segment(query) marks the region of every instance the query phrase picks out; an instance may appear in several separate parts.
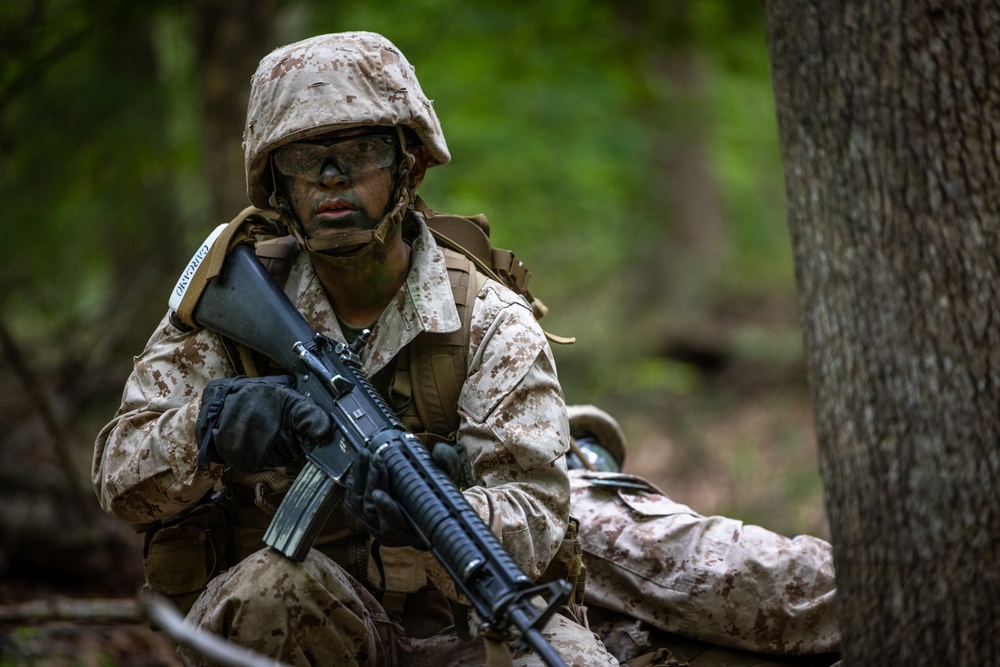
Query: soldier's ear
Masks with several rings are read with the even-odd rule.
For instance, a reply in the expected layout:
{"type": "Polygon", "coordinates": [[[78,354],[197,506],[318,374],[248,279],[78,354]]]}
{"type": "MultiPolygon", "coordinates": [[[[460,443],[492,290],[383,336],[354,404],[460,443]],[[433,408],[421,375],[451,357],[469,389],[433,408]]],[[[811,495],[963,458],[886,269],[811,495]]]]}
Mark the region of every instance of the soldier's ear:
{"type": "Polygon", "coordinates": [[[410,176],[413,188],[415,188],[420,185],[426,172],[429,161],[429,154],[425,146],[421,144],[418,144],[407,148],[416,159],[410,171],[410,176]]]}

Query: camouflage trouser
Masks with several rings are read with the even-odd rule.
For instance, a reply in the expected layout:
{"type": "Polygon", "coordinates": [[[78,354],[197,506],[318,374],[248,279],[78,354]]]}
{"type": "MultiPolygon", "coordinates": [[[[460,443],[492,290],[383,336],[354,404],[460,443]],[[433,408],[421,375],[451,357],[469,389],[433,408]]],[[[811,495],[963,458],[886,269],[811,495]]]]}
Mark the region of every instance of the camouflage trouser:
{"type": "MultiPolygon", "coordinates": [[[[188,614],[187,621],[262,654],[292,665],[303,665],[440,667],[444,665],[486,665],[486,649],[481,641],[461,641],[450,626],[427,638],[408,637],[398,619],[390,617],[373,596],[337,564],[313,549],[302,563],[296,563],[265,547],[211,581],[188,614]]],[[[591,631],[557,614],[542,632],[568,665],[587,667],[618,664],[591,631]]],[[[513,664],[520,667],[544,664],[533,652],[513,651],[513,664]]],[[[186,665],[204,664],[197,655],[182,649],[178,652],[186,665]]]]}
{"type": "Polygon", "coordinates": [[[655,637],[671,633],[721,646],[761,653],[788,655],[827,654],[840,649],[831,546],[818,538],[803,536],[792,539],[733,519],[701,516],[685,505],[678,504],[640,478],[629,475],[572,471],[572,513],[580,519],[580,534],[588,576],[584,595],[594,624],[610,651],[623,661],[656,647],[655,637]],[[625,485],[644,485],[645,490],[625,485]]]}

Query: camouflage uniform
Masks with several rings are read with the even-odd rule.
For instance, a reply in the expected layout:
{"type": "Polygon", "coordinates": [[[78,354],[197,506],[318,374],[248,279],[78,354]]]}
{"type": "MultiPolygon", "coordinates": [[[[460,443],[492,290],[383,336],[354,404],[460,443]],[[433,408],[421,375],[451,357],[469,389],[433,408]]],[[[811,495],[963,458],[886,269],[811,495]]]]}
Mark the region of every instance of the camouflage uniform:
{"type": "MultiPolygon", "coordinates": [[[[210,492],[224,488],[225,554],[212,550],[207,585],[191,609],[188,620],[290,664],[482,664],[484,645],[460,641],[451,628],[451,611],[443,593],[454,597],[453,585],[431,556],[409,549],[381,549],[382,570],[367,557],[372,545],[366,542],[352,568],[345,569],[342,545],[358,532],[341,510],[327,524],[334,530],[299,564],[266,549],[257,549],[266,522],[248,520],[235,490],[251,488],[250,507],[265,507],[288,486],[293,471],[273,469],[256,484],[234,478],[222,465],[200,471],[195,431],[202,391],[209,381],[237,373],[222,339],[207,330],[181,331],[166,317],[136,361],[117,415],[101,432],[95,447],[93,482],[106,512],[136,524],[164,521],[191,508],[210,492]],[[377,597],[385,590],[407,594],[391,607],[377,597]]],[[[469,374],[458,399],[458,441],[467,449],[475,482],[464,494],[530,577],[542,573],[564,537],[569,509],[569,485],[564,454],[570,440],[565,409],[549,347],[526,302],[499,283],[487,280],[475,300],[470,321],[469,374]]],[[[245,137],[248,191],[253,204],[265,209],[270,202],[268,155],[285,142],[357,125],[407,125],[428,150],[430,165],[447,163],[449,155],[436,118],[408,63],[390,43],[374,34],[358,33],[323,37],[280,49],[263,60],[254,81],[245,137]]],[[[780,629],[750,632],[754,619],[739,616],[759,607],[749,591],[712,583],[712,558],[694,540],[720,531],[684,531],[676,521],[636,521],[622,495],[617,500],[585,484],[573,490],[592,576],[587,591],[593,603],[667,629],[759,645],[783,636],[780,629]],[[634,557],[633,568],[613,565],[634,557]],[[625,537],[642,540],[622,549],[625,537]],[[678,562],[676,572],[661,565],[678,562]]],[[[370,376],[391,368],[396,355],[422,331],[451,332],[460,326],[443,256],[417,214],[410,212],[412,262],[407,280],[378,320],[361,360],[370,376]]],[[[300,253],[284,286],[287,295],[316,330],[342,342],[345,338],[306,253],[300,253]]],[[[578,665],[617,664],[589,630],[557,615],[544,632],[568,663],[578,665]]],[[[778,642],[805,647],[792,630],[778,642]]],[[[515,654],[515,664],[536,664],[535,655],[515,654]]],[[[404,191],[395,211],[405,211],[411,201],[404,191]]]]}
{"type": "MultiPolygon", "coordinates": [[[[92,477],[102,507],[113,516],[136,524],[161,521],[188,510],[214,489],[228,525],[199,534],[210,542],[214,531],[228,536],[221,548],[212,550],[211,580],[187,614],[189,621],[291,664],[388,665],[406,662],[416,665],[477,664],[485,660],[483,643],[458,640],[445,594],[454,595],[454,585],[431,555],[408,548],[379,549],[380,563],[370,556],[375,546],[362,530],[363,544],[345,557],[344,545],[357,544],[359,528],[341,508],[335,509],[320,540],[302,563],[291,562],[269,549],[252,550],[263,531],[257,507],[264,508],[289,485],[293,470],[272,469],[239,478],[221,464],[199,470],[195,433],[203,390],[210,381],[237,374],[223,339],[208,330],[182,331],[166,316],[135,363],[117,415],[98,435],[92,477]],[[392,606],[378,598],[386,588],[393,593],[392,606]],[[242,505],[241,492],[250,489],[251,501],[242,505]]],[[[485,280],[471,306],[468,375],[459,395],[457,439],[469,455],[474,483],[463,494],[529,576],[539,577],[563,540],[568,521],[569,485],[564,456],[569,438],[565,406],[549,346],[526,301],[496,281],[485,280]]],[[[430,167],[450,158],[436,116],[405,58],[386,39],[368,32],[321,36],[277,50],[263,59],[253,81],[245,135],[248,193],[254,206],[282,208],[271,196],[270,154],[285,143],[362,125],[403,126],[416,133],[427,152],[430,167]]],[[[401,174],[395,207],[380,222],[369,245],[384,242],[386,225],[404,224],[411,248],[408,278],[378,319],[362,355],[363,368],[373,378],[383,370],[391,375],[394,359],[422,332],[454,332],[461,324],[442,252],[411,205],[413,193],[401,174]]],[[[346,339],[312,265],[313,250],[299,254],[285,283],[285,292],[315,330],[343,343],[346,339]]],[[[590,630],[559,615],[544,632],[570,665],[617,664],[590,630]]],[[[514,652],[515,665],[539,664],[535,654],[514,652]]],[[[292,220],[288,229],[308,249],[310,245],[292,220]]],[[[194,664],[198,657],[181,653],[194,664]]]]}
{"type": "MultiPolygon", "coordinates": [[[[512,556],[532,578],[541,575],[561,541],[566,527],[569,489],[564,457],[568,436],[564,405],[550,349],[526,302],[498,283],[488,280],[478,295],[472,314],[470,340],[470,374],[458,401],[462,419],[457,437],[469,453],[476,485],[464,495],[492,527],[512,556]]],[[[189,507],[217,485],[224,472],[222,465],[199,471],[194,431],[202,390],[209,380],[236,374],[220,337],[208,330],[180,331],[166,317],[136,361],[116,417],[100,434],[95,451],[93,478],[103,508],[115,517],[138,524],[165,518],[189,507]]],[[[459,326],[442,254],[423,224],[412,246],[412,267],[406,283],[376,323],[362,359],[366,372],[375,374],[421,331],[449,331],[459,326]]],[[[301,627],[312,627],[304,616],[294,620],[296,632],[284,627],[297,613],[276,590],[272,599],[286,614],[256,614],[256,620],[226,611],[262,594],[260,562],[275,566],[275,556],[259,553],[212,584],[190,612],[206,626],[230,636],[244,637],[233,618],[281,623],[281,631],[251,632],[266,644],[267,653],[300,665],[302,653],[286,644],[302,638],[301,627]],[[256,574],[239,573],[245,566],[256,574]]],[[[391,647],[372,647],[373,636],[385,637],[390,621],[359,583],[324,558],[321,574],[310,575],[309,581],[328,591],[331,604],[345,604],[339,591],[350,589],[359,617],[375,625],[351,638],[351,650],[365,648],[360,655],[379,656],[372,664],[382,664],[391,647]]],[[[284,290],[316,330],[342,342],[345,337],[304,252],[296,260],[284,290]]],[[[424,568],[417,571],[406,559],[419,558],[430,578],[447,590],[450,581],[431,556],[400,548],[411,590],[425,590],[424,568]]],[[[587,645],[592,633],[558,620],[567,645],[587,645]]],[[[351,625],[311,619],[328,633],[343,635],[351,625]]],[[[299,566],[286,562],[271,572],[311,571],[320,557],[299,566]]],[[[302,582],[273,582],[275,586],[302,588],[302,582]]],[[[600,644],[591,641],[591,648],[600,654],[600,644]]],[[[306,609],[315,600],[298,602],[306,609]]],[[[477,644],[462,650],[481,651],[477,644]]]]}
{"type": "MultiPolygon", "coordinates": [[[[633,475],[572,470],[572,513],[580,519],[580,534],[588,576],[585,599],[590,609],[591,624],[617,658],[624,661],[661,646],[668,646],[675,653],[706,651],[693,664],[805,664],[741,656],[696,646],[664,633],[674,633],[714,645],[765,654],[793,655],[834,653],[840,649],[832,554],[829,543],[811,536],[788,538],[756,526],[720,516],[705,517],[671,499],[650,483],[633,475]]],[[[807,664],[829,664],[818,660],[807,664]]]]}
{"type": "Polygon", "coordinates": [[[624,661],[642,653],[669,647],[673,659],[694,665],[826,665],[835,660],[839,639],[831,544],[809,535],[790,539],[762,528],[719,516],[706,517],[675,501],[643,478],[619,472],[627,456],[627,439],[616,418],[594,405],[572,405],[567,407],[571,436],[571,511],[582,522],[579,535],[589,576],[585,593],[591,625],[618,659],[624,661]],[[772,655],[805,657],[778,659],[772,655]]]}

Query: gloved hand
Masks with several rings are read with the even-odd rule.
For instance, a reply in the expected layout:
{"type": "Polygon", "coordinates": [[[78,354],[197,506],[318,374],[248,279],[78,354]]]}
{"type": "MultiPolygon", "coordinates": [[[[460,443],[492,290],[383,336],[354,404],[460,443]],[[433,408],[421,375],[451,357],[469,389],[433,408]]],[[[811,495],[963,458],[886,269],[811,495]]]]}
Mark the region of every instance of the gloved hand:
{"type": "Polygon", "coordinates": [[[361,449],[351,468],[347,481],[347,491],[344,502],[345,509],[382,545],[388,547],[410,546],[424,551],[429,547],[410,524],[399,505],[389,492],[388,472],[382,459],[375,456],[367,449],[361,449]]]}
{"type": "Polygon", "coordinates": [[[467,459],[463,463],[464,448],[460,449],[463,453],[459,455],[459,450],[453,445],[438,441],[431,449],[431,457],[435,464],[462,490],[472,485],[471,472],[467,464],[467,459]]]}
{"type": "Polygon", "coordinates": [[[332,430],[331,419],[321,407],[294,389],[292,378],[285,376],[271,376],[258,378],[238,377],[210,381],[204,390],[196,430],[199,444],[199,467],[207,470],[209,462],[223,463],[240,472],[254,472],[262,468],[287,465],[303,458],[305,449],[310,449],[328,437],[332,430]]]}

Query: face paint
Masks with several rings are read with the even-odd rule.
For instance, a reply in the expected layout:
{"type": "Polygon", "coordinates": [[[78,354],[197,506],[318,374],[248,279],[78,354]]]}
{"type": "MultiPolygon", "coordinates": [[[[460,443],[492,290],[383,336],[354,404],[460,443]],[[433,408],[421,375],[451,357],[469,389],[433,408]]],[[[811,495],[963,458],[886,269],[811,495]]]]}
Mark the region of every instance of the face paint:
{"type": "Polygon", "coordinates": [[[352,134],[314,142],[300,142],[287,145],[274,154],[274,166],[281,175],[292,211],[301,224],[302,231],[307,238],[321,242],[326,234],[344,237],[336,244],[351,248],[350,236],[343,236],[354,231],[362,232],[374,229],[389,208],[395,190],[397,157],[396,138],[385,134],[360,134],[355,130],[352,134]]]}

